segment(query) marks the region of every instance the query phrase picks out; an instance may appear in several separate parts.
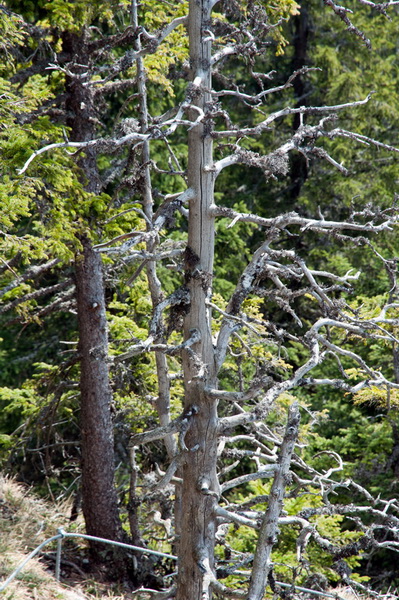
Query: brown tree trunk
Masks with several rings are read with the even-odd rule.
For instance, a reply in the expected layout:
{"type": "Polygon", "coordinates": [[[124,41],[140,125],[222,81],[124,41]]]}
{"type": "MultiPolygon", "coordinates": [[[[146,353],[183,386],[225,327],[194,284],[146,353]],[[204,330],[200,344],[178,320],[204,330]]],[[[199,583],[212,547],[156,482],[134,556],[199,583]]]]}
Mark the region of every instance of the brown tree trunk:
{"type": "MultiPolygon", "coordinates": [[[[214,220],[208,212],[213,203],[214,175],[210,168],[213,163],[211,129],[209,120],[191,129],[189,133],[188,185],[195,193],[189,208],[188,245],[186,251],[186,284],[190,292],[190,310],[185,319],[185,339],[189,339],[194,329],[200,333],[200,341],[191,347],[195,354],[185,351],[183,359],[185,394],[185,411],[194,413],[185,441],[187,448],[183,470],[182,499],[182,522],[179,552],[179,573],[176,600],[197,600],[210,597],[210,584],[213,571],[216,524],[214,510],[218,495],[218,485],[216,471],[217,445],[217,402],[207,397],[206,387],[216,387],[216,367],[211,335],[211,314],[206,302],[211,297],[214,250],[214,220]]],[[[189,26],[191,78],[194,84],[193,96],[197,107],[205,111],[210,102],[210,96],[207,91],[211,88],[209,25],[211,6],[210,0],[190,0],[189,26]]],[[[198,110],[192,110],[191,120],[198,119],[198,110]]]]}
{"type": "MultiPolygon", "coordinates": [[[[297,71],[308,65],[308,52],[309,38],[311,34],[311,28],[310,17],[306,2],[301,3],[300,13],[292,18],[293,32],[293,50],[294,52],[291,64],[292,71],[297,71]]],[[[290,195],[293,202],[297,200],[301,192],[301,190],[308,176],[308,162],[302,154],[298,153],[292,153],[291,158],[291,165],[290,176],[291,180],[290,195]]],[[[307,79],[302,75],[298,75],[294,79],[292,84],[296,100],[295,107],[307,106],[308,102],[307,97],[310,91],[310,85],[307,79]]],[[[298,129],[302,120],[306,120],[303,115],[295,114],[293,121],[293,128],[295,132],[298,129]]]]}
{"type": "MultiPolygon", "coordinates": [[[[108,359],[108,340],[101,254],[94,251],[88,236],[82,234],[79,239],[83,247],[82,253],[77,256],[75,268],[81,373],[80,383],[81,401],[82,492],[82,505],[87,533],[94,536],[117,540],[122,540],[122,530],[120,522],[117,496],[114,484],[114,447],[113,428],[110,409],[112,397],[109,378],[108,359]]],[[[91,87],[86,85],[82,73],[90,61],[85,32],[77,33],[68,32],[63,34],[63,50],[71,56],[70,70],[75,74],[66,76],[66,110],[71,141],[87,141],[95,137],[95,125],[97,113],[91,87]]],[[[101,182],[98,170],[95,150],[89,149],[79,155],[78,164],[82,171],[82,181],[87,191],[95,194],[101,192],[101,182]]],[[[91,544],[91,550],[96,561],[107,565],[107,571],[121,573],[123,568],[109,560],[110,546],[106,546],[108,558],[104,556],[105,545],[91,544]]],[[[112,551],[116,560],[118,552],[112,551]]]]}
{"type": "Polygon", "coordinates": [[[101,256],[92,249],[89,241],[86,238],[83,242],[84,249],[83,254],[76,259],[76,279],[79,337],[79,348],[81,367],[80,389],[81,395],[82,483],[83,511],[87,534],[117,540],[121,538],[121,532],[116,491],[114,485],[114,451],[113,428],[110,410],[112,395],[109,382],[108,361],[108,345],[101,256]]]}

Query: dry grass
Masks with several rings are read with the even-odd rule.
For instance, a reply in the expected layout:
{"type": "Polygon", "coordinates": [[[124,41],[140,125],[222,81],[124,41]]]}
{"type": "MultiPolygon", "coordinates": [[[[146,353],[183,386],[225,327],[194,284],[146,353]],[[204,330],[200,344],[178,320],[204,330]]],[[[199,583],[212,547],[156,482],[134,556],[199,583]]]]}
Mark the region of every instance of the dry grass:
{"type": "MultiPolygon", "coordinates": [[[[373,598],[360,592],[355,591],[349,587],[340,587],[342,586],[336,588],[327,590],[328,593],[335,594],[342,600],[376,600],[373,598]]],[[[380,596],[381,600],[398,600],[398,596],[394,594],[388,594],[380,596]]]]}
{"type": "MultiPolygon", "coordinates": [[[[13,571],[23,559],[43,541],[56,534],[57,528],[65,525],[68,521],[66,504],[53,505],[38,498],[23,487],[11,480],[0,475],[0,580],[4,581],[13,571]]],[[[53,576],[38,559],[34,558],[26,566],[19,575],[2,593],[4,600],[79,600],[87,598],[80,589],[69,589],[57,582],[53,576]]]]}
{"type": "MultiPolygon", "coordinates": [[[[57,534],[57,528],[62,527],[71,530],[69,519],[71,508],[70,502],[58,503],[49,502],[37,497],[31,490],[0,474],[0,584],[5,581],[25,558],[44,541],[57,534]]],[[[36,557],[31,560],[0,595],[1,600],[139,600],[149,599],[147,594],[122,593],[111,584],[102,582],[85,574],[81,569],[84,564],[80,561],[85,555],[85,542],[74,540],[64,540],[63,547],[61,577],[65,583],[66,580],[72,585],[66,586],[56,581],[54,574],[54,556],[56,548],[56,541],[43,548],[42,552],[51,555],[52,559],[48,561],[48,566],[36,557]],[[69,568],[64,571],[65,559],[69,560],[69,568]]],[[[83,517],[79,517],[72,527],[76,533],[84,533],[83,517]]]]}
{"type": "Polygon", "coordinates": [[[69,507],[65,504],[52,505],[37,497],[24,487],[7,478],[0,475],[0,514],[2,534],[14,548],[25,551],[32,550],[43,541],[56,533],[57,528],[65,525],[68,519],[67,512],[69,507]]]}

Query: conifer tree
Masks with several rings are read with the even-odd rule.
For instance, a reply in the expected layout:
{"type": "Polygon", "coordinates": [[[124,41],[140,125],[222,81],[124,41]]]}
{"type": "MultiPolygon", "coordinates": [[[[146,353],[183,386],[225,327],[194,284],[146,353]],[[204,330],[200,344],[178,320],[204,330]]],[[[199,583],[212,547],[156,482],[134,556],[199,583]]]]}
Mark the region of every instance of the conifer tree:
{"type": "MultiPolygon", "coordinates": [[[[377,251],[371,240],[396,228],[396,207],[364,206],[342,217],[340,209],[300,205],[299,180],[308,166],[316,162],[349,176],[339,157],[343,141],[369,145],[387,154],[398,151],[389,143],[335,122],[342,115],[353,115],[373,101],[370,94],[322,103],[301,102],[301,81],[316,76],[304,63],[293,60],[294,70],[277,83],[267,69],[269,48],[281,55],[286,42],[281,22],[298,14],[299,6],[291,0],[275,4],[192,0],[175,5],[159,2],[113,4],[105,1],[91,4],[56,0],[25,11],[24,20],[6,8],[1,12],[13,53],[3,84],[9,95],[1,100],[10,125],[3,138],[6,175],[3,192],[16,200],[22,189],[24,202],[4,216],[4,313],[19,309],[18,322],[28,323],[60,310],[77,311],[78,351],[68,365],[60,362],[54,403],[63,397],[79,361],[83,508],[88,533],[121,540],[122,532],[114,484],[113,433],[111,419],[111,383],[115,397],[122,396],[126,372],[156,372],[155,396],[142,391],[152,383],[142,383],[139,410],[145,411],[145,395],[155,407],[159,423],[131,436],[128,450],[131,463],[129,518],[131,537],[140,543],[144,507],[158,506],[156,521],[165,529],[164,543],[178,554],[177,582],[162,596],[206,600],[213,595],[261,600],[269,584],[273,593],[292,585],[303,585],[321,571],[330,580],[363,586],[349,571],[359,566],[359,553],[382,549],[394,554],[398,549],[398,504],[394,498],[375,497],[351,478],[339,478],[345,465],[332,447],[311,460],[302,450],[303,439],[317,417],[311,404],[314,390],[331,388],[348,395],[379,395],[395,403],[399,387],[390,367],[379,368],[370,356],[377,346],[396,352],[397,302],[391,292],[374,311],[351,305],[350,298],[359,274],[325,265],[305,248],[327,239],[332,252],[341,245],[367,245],[391,275],[391,291],[397,285],[392,259],[377,251]],[[235,204],[235,189],[222,189],[226,171],[256,173],[268,182],[286,182],[292,156],[300,156],[300,165],[290,182],[295,186],[296,210],[282,211],[280,202],[252,211],[251,197],[235,204]],[[224,268],[215,249],[218,235],[240,247],[235,227],[246,233],[245,256],[237,256],[231,273],[217,281],[224,268]],[[127,319],[126,299],[133,303],[135,285],[141,295],[147,284],[152,311],[138,322],[127,319]],[[165,445],[165,470],[158,468],[154,477],[139,451],[162,439],[165,445]],[[111,328],[117,310],[128,323],[109,353],[106,314],[111,328]],[[39,277],[57,272],[57,287],[46,290],[52,300],[45,303],[39,277]],[[114,294],[111,301],[104,292],[104,272],[114,294]],[[160,86],[170,94],[166,100],[156,97],[160,86]],[[141,497],[137,490],[137,471],[141,465],[141,497]],[[24,109],[12,108],[19,99],[24,109]]],[[[366,45],[369,41],[348,10],[327,1],[328,8],[366,45]]],[[[115,557],[113,566],[126,576],[130,559],[115,557]]],[[[138,572],[129,575],[136,584],[151,580],[138,572]]],[[[18,2],[9,2],[9,9],[24,12],[18,2]]],[[[324,205],[330,202],[329,190],[323,189],[324,205]]],[[[383,13],[388,7],[368,4],[383,13]]],[[[102,551],[95,545],[97,562],[102,551]]]]}

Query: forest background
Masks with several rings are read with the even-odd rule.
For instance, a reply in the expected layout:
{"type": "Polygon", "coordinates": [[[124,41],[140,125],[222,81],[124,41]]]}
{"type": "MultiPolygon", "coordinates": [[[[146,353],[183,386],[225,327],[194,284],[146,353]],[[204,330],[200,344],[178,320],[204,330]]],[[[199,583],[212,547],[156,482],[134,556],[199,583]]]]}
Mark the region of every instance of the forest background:
{"type": "MultiPolygon", "coordinates": [[[[182,288],[190,261],[187,249],[187,198],[183,197],[187,179],[188,145],[186,133],[201,113],[197,108],[187,121],[173,107],[186,103],[190,67],[185,2],[70,2],[55,0],[34,2],[14,0],[0,6],[1,207],[0,436],[2,469],[54,500],[73,496],[72,525],[83,493],[87,532],[172,552],[176,541],[170,531],[176,503],[171,478],[179,485],[176,443],[170,423],[177,422],[184,445],[183,420],[192,416],[185,404],[179,353],[190,338],[181,334],[189,303],[182,288]],[[85,340],[83,333],[101,294],[105,294],[104,315],[99,316],[98,338],[85,340]],[[85,443],[98,454],[83,459],[97,468],[81,480],[82,439],[100,428],[98,441],[85,443]],[[128,444],[132,436],[154,430],[168,426],[163,440],[146,438],[147,444],[128,444]],[[96,413],[92,405],[96,385],[105,414],[96,413]],[[79,310],[79,298],[94,297],[85,317],[79,310]],[[167,482],[154,492],[155,482],[169,472],[170,464],[176,465],[167,482]],[[99,368],[94,374],[84,360],[85,353],[99,368]],[[160,333],[159,312],[166,318],[160,333]]],[[[231,210],[217,220],[212,302],[222,316],[241,276],[263,239],[259,222],[238,218],[245,213],[269,220],[294,211],[300,218],[377,224],[394,214],[398,179],[398,73],[397,10],[393,2],[389,14],[368,2],[346,4],[355,12],[340,14],[336,4],[285,0],[274,4],[221,2],[214,7],[214,29],[207,34],[221,51],[236,44],[236,50],[223,54],[213,79],[216,92],[230,87],[235,93],[218,98],[211,117],[223,131],[239,120],[247,128],[256,127],[265,116],[281,110],[281,117],[254,140],[243,139],[247,162],[220,171],[214,197],[231,210]],[[315,137],[311,153],[297,147],[290,150],[288,167],[262,173],[258,159],[281,145],[307,123],[313,126],[311,106],[343,107],[324,111],[324,116],[337,113],[338,126],[359,136],[327,137],[322,150],[315,137]],[[257,43],[245,34],[250,23],[257,43]],[[250,100],[269,88],[257,104],[250,100]]],[[[340,464],[342,480],[352,478],[375,498],[387,500],[397,495],[399,464],[398,394],[399,364],[394,307],[390,312],[389,342],[344,331],[336,335],[347,354],[338,360],[334,350],[305,386],[279,395],[266,419],[270,450],[285,427],[289,405],[298,400],[303,415],[299,440],[303,459],[325,473],[340,464]],[[393,385],[355,385],[380,373],[393,385]],[[315,378],[337,381],[336,370],[346,384],[318,386],[315,378]],[[366,362],[351,360],[353,351],[366,362]]],[[[359,320],[376,319],[387,304],[396,304],[397,235],[394,228],[382,228],[377,237],[367,227],[359,234],[325,233],[306,226],[283,230],[277,246],[284,252],[290,243],[317,273],[336,272],[337,280],[325,293],[347,304],[359,320]]],[[[296,337],[303,321],[312,325],[320,318],[320,308],[292,276],[289,301],[284,302],[263,283],[263,293],[245,298],[246,326],[232,341],[220,378],[222,388],[243,395],[248,382],[256,382],[258,395],[274,381],[287,381],[307,355],[296,337]],[[259,341],[266,318],[273,322],[272,339],[259,341]],[[275,343],[281,329],[293,333],[275,343]]],[[[274,550],[275,577],[302,585],[332,585],[350,579],[382,592],[399,584],[394,534],[382,528],[376,534],[378,548],[358,548],[342,560],[308,543],[306,558],[298,557],[298,537],[284,530],[274,550]]],[[[255,552],[255,533],[237,519],[231,526],[219,558],[229,587],[239,589],[245,575],[227,571],[232,550],[242,557],[255,552]]],[[[92,561],[113,563],[121,578],[160,587],[173,569],[169,564],[141,564],[132,575],[121,556],[104,560],[104,548],[92,547],[92,561]]],[[[336,547],[348,547],[359,539],[354,518],[319,514],[318,530],[336,547]]],[[[252,472],[259,458],[241,429],[234,448],[227,454],[224,473],[236,478],[252,472]]],[[[247,478],[228,498],[229,503],[242,504],[253,496],[263,511],[271,482],[247,478]]],[[[319,501],[309,502],[311,491],[289,498],[284,509],[295,516],[319,501]]],[[[214,150],[220,161],[236,142],[226,136],[214,150]]],[[[353,491],[337,491],[337,504],[351,503],[353,491]]],[[[222,417],[231,410],[222,404],[222,417]]]]}

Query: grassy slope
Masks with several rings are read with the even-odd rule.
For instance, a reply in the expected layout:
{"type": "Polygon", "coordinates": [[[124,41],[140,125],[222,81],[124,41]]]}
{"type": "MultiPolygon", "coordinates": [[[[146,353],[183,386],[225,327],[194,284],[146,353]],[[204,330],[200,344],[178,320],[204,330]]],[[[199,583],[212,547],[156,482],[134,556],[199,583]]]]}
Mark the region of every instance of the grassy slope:
{"type": "MultiPolygon", "coordinates": [[[[0,473],[0,580],[4,581],[22,560],[43,541],[56,534],[57,528],[68,524],[68,506],[64,504],[53,504],[38,498],[33,494],[10,479],[4,478],[0,473]]],[[[15,580],[1,593],[5,600],[25,600],[29,599],[40,600],[77,600],[89,598],[89,594],[84,594],[80,586],[72,589],[58,583],[54,577],[54,560],[48,559],[49,568],[36,557],[29,562],[15,580]]],[[[43,552],[51,558],[56,546],[50,545],[43,548],[43,552]]]]}

